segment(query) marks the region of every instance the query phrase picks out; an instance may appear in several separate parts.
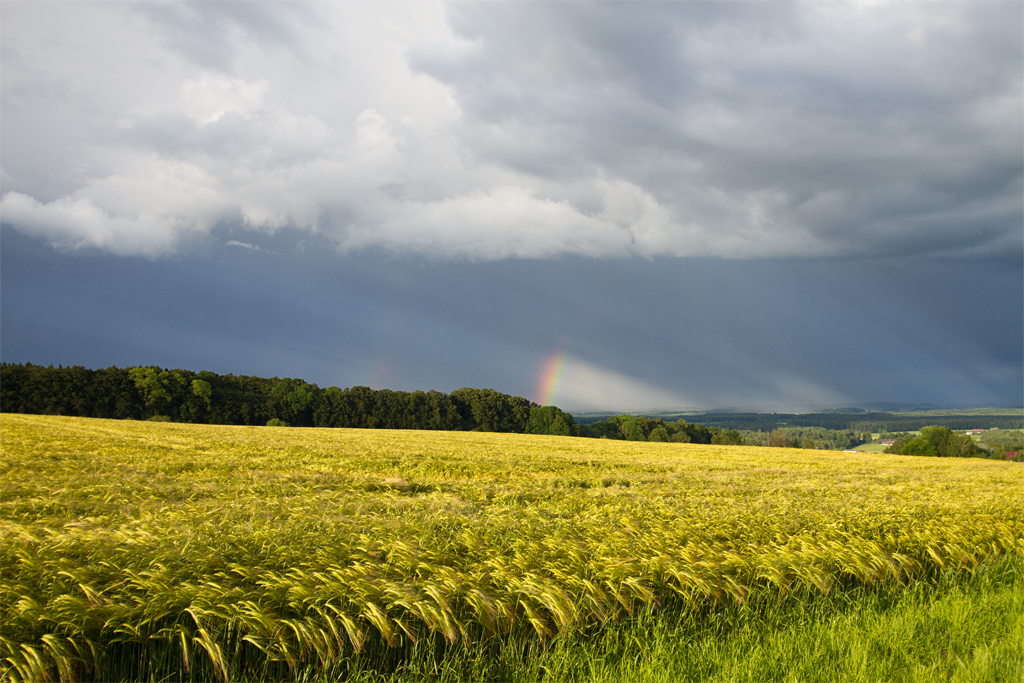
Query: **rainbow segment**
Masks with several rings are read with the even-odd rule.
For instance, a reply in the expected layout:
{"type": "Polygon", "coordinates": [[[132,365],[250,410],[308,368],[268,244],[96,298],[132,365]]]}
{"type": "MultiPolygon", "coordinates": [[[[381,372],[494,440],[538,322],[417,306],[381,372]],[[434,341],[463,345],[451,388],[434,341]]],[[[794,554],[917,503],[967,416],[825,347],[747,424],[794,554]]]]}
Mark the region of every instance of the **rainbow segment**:
{"type": "Polygon", "coordinates": [[[555,352],[546,359],[541,369],[536,391],[539,405],[551,405],[557,397],[563,381],[568,359],[564,352],[555,352]]]}

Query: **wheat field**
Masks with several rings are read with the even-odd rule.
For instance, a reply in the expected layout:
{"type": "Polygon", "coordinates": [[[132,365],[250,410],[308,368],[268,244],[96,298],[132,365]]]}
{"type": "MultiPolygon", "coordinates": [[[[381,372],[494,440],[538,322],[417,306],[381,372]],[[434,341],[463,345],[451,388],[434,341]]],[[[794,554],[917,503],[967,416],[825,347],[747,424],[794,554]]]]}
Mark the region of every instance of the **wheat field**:
{"type": "Polygon", "coordinates": [[[803,591],[826,593],[856,585],[927,580],[949,569],[970,568],[998,555],[1024,553],[1024,467],[1013,463],[768,448],[632,442],[483,433],[210,426],[3,414],[0,418],[2,496],[0,500],[0,675],[6,680],[282,678],[368,650],[382,651],[428,637],[451,643],[525,634],[540,640],[662,609],[706,610],[763,595],[803,591]]]}

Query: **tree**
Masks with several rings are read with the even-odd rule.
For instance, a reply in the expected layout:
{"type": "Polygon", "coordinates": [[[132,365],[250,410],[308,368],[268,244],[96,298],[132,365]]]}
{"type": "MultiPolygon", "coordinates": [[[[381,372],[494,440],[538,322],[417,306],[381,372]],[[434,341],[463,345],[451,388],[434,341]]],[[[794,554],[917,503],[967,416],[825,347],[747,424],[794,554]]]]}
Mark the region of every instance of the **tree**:
{"type": "Polygon", "coordinates": [[[654,442],[670,442],[670,436],[666,427],[664,426],[658,426],[652,430],[648,438],[649,441],[654,442]]]}
{"type": "Polygon", "coordinates": [[[571,415],[562,411],[555,406],[531,407],[529,419],[524,433],[569,436],[575,436],[579,434],[579,430],[571,415]]]}
{"type": "Polygon", "coordinates": [[[620,439],[630,441],[645,441],[646,439],[639,418],[632,416],[620,416],[618,423],[620,439]]]}
{"type": "Polygon", "coordinates": [[[191,382],[192,394],[202,400],[207,410],[211,409],[212,393],[212,388],[209,382],[201,379],[196,379],[191,382]]]}
{"type": "Polygon", "coordinates": [[[737,430],[731,429],[733,430],[722,430],[713,436],[711,442],[712,444],[733,445],[744,445],[744,440],[741,434],[737,430]]]}
{"type": "MultiPolygon", "coordinates": [[[[677,429],[686,434],[689,442],[700,444],[710,444],[714,436],[714,434],[710,428],[704,425],[687,423],[684,419],[679,419],[674,423],[677,429]]],[[[682,440],[673,435],[673,441],[682,440]]],[[[672,424],[668,425],[671,433],[672,424]]]]}
{"type": "Polygon", "coordinates": [[[771,433],[769,445],[773,447],[786,447],[789,445],[789,441],[781,428],[777,428],[771,433]]]}
{"type": "Polygon", "coordinates": [[[150,415],[161,414],[173,417],[178,412],[178,408],[187,394],[186,387],[190,384],[185,374],[180,371],[167,371],[152,367],[134,367],[129,370],[129,375],[135,383],[142,397],[150,415]]]}
{"type": "Polygon", "coordinates": [[[143,397],[146,407],[159,409],[170,403],[171,397],[165,385],[160,380],[160,372],[154,368],[135,367],[130,369],[129,373],[143,397]]]}
{"type": "Polygon", "coordinates": [[[904,455],[916,455],[936,457],[977,457],[982,455],[982,450],[966,435],[953,432],[948,426],[923,426],[917,437],[902,437],[886,450],[887,453],[898,453],[904,455]]]}
{"type": "Polygon", "coordinates": [[[462,419],[463,430],[498,432],[524,433],[529,420],[532,404],[525,398],[503,394],[491,389],[462,388],[451,393],[450,398],[456,406],[462,419]]]}

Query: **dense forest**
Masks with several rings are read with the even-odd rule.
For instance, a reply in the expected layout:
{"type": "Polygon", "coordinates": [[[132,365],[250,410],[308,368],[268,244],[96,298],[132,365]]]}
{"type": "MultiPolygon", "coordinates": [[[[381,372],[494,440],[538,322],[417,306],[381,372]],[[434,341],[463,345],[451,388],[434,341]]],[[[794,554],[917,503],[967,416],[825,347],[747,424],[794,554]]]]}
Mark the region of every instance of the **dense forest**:
{"type": "Polygon", "coordinates": [[[757,445],[814,449],[844,450],[872,441],[872,434],[868,432],[860,432],[850,429],[830,429],[823,427],[777,427],[769,431],[761,431],[739,430],[738,432],[746,445],[757,445]]]}
{"type": "Polygon", "coordinates": [[[334,386],[324,389],[300,379],[226,375],[205,371],[170,370],[153,367],[90,369],[77,366],[59,367],[2,363],[0,367],[0,412],[10,412],[140,420],[150,419],[212,424],[297,426],[526,432],[533,404],[524,398],[506,395],[490,389],[460,389],[449,394],[437,392],[375,390],[359,386],[342,390],[334,386]]]}

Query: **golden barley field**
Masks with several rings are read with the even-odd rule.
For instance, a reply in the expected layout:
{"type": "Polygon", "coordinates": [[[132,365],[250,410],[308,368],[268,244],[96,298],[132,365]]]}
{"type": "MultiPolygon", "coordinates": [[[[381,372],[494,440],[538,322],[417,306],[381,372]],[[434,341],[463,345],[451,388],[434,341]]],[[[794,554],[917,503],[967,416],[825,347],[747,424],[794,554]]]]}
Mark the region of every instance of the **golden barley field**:
{"type": "Polygon", "coordinates": [[[524,632],[545,639],[567,629],[590,627],[669,605],[700,610],[767,592],[830,591],[862,583],[914,581],[1006,553],[1024,553],[1024,467],[1014,463],[766,448],[632,442],[480,433],[211,426],[3,414],[0,418],[2,496],[0,500],[0,676],[9,680],[68,680],[172,670],[185,677],[203,672],[227,680],[272,661],[284,671],[331,662],[368,647],[385,648],[427,636],[451,642],[524,632]]]}

